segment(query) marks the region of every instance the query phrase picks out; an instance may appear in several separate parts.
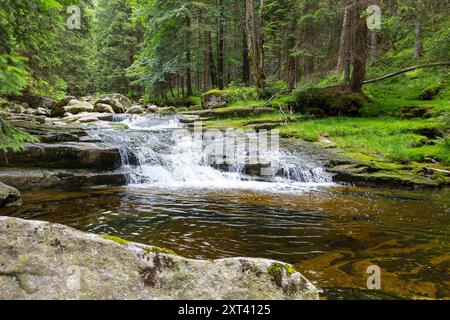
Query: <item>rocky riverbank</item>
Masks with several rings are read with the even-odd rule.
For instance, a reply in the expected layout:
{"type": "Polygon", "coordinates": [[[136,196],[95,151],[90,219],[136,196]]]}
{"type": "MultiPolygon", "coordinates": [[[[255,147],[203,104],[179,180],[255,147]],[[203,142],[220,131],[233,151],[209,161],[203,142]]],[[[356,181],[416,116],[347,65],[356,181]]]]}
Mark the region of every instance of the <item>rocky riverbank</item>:
{"type": "MultiPolygon", "coordinates": [[[[147,113],[157,113],[164,114],[177,112],[176,108],[159,108],[153,105],[142,106],[137,104],[120,94],[103,95],[95,101],[90,97],[75,98],[69,97],[56,101],[34,96],[9,97],[14,100],[3,106],[1,116],[9,121],[12,125],[37,137],[40,143],[25,143],[23,152],[15,153],[10,151],[0,156],[0,181],[22,191],[57,188],[62,189],[74,189],[102,185],[124,185],[127,181],[128,173],[118,169],[122,166],[121,151],[116,148],[108,147],[87,134],[86,130],[95,128],[128,129],[125,125],[113,121],[124,114],[143,115],[147,113]]],[[[325,139],[314,145],[296,138],[286,139],[295,141],[294,145],[308,145],[308,153],[320,159],[320,163],[333,174],[335,182],[366,186],[376,186],[400,188],[434,188],[449,184],[448,172],[439,171],[439,179],[435,179],[436,172],[421,167],[409,169],[404,165],[387,164],[380,166],[380,162],[359,160],[349,156],[330,141],[325,139]]],[[[231,127],[256,130],[270,129],[283,129],[287,118],[275,113],[274,109],[265,106],[227,107],[225,102],[211,104],[212,97],[202,100],[204,110],[182,111],[179,115],[181,122],[190,127],[197,121],[202,121],[205,128],[224,129],[231,127]]],[[[283,136],[287,135],[282,131],[283,136]]]]}
{"type": "Polygon", "coordinates": [[[173,299],[226,299],[248,299],[257,300],[286,299],[305,300],[318,299],[318,290],[290,265],[272,260],[240,258],[206,261],[185,259],[167,250],[128,242],[122,239],[83,233],[64,226],[42,222],[0,217],[0,299],[140,299],[144,300],[173,299]]]}

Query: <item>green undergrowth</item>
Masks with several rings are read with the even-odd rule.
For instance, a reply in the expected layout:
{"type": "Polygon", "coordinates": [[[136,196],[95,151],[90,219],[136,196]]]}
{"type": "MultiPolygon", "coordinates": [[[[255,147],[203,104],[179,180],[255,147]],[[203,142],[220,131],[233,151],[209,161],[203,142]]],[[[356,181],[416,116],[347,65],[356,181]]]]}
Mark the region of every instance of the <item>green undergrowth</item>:
{"type": "Polygon", "coordinates": [[[319,141],[323,138],[331,139],[338,146],[349,152],[355,152],[387,161],[397,162],[403,164],[414,162],[441,162],[446,166],[450,165],[450,146],[444,138],[446,128],[444,121],[436,119],[425,119],[403,120],[396,118],[342,118],[337,117],[297,122],[281,127],[281,132],[286,136],[295,136],[308,141],[319,141]]]}
{"type": "Polygon", "coordinates": [[[25,132],[15,128],[11,126],[8,122],[4,120],[0,116],[0,151],[4,151],[11,150],[15,152],[19,152],[19,151],[23,150],[23,143],[28,142],[38,142],[39,139],[25,132]]]}
{"type": "Polygon", "coordinates": [[[396,77],[364,86],[364,91],[371,100],[361,111],[361,116],[365,117],[386,116],[401,116],[402,110],[405,106],[423,106],[431,108],[434,116],[442,115],[450,112],[450,80],[448,74],[448,68],[434,68],[432,69],[418,69],[396,77]],[[424,99],[423,94],[428,92],[433,94],[428,99],[424,99]]]}

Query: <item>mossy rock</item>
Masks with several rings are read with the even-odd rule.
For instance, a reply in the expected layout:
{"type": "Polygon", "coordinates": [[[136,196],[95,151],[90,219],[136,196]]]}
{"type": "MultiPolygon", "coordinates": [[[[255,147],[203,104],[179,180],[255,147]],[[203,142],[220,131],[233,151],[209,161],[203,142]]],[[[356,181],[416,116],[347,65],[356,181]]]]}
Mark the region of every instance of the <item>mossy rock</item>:
{"type": "Polygon", "coordinates": [[[168,115],[177,113],[177,109],[173,107],[166,107],[159,109],[158,113],[165,115],[168,115]]]}
{"type": "Polygon", "coordinates": [[[401,117],[404,119],[414,119],[427,118],[431,118],[433,115],[434,111],[434,107],[430,106],[404,106],[402,109],[401,113],[401,117]]]}
{"type": "Polygon", "coordinates": [[[439,84],[434,84],[429,86],[423,90],[419,96],[419,99],[422,100],[432,100],[439,95],[444,88],[443,88],[442,84],[438,83],[439,84]]]}
{"type": "Polygon", "coordinates": [[[294,111],[301,113],[308,113],[310,114],[313,109],[315,114],[322,114],[326,116],[358,116],[360,110],[363,106],[365,102],[365,97],[361,94],[355,93],[346,88],[338,87],[334,87],[332,88],[323,88],[325,89],[314,88],[295,92],[295,98],[294,111]]]}
{"type": "Polygon", "coordinates": [[[223,108],[227,106],[228,104],[228,93],[224,90],[211,90],[211,91],[204,93],[201,97],[201,101],[203,109],[212,109],[223,108]]]}

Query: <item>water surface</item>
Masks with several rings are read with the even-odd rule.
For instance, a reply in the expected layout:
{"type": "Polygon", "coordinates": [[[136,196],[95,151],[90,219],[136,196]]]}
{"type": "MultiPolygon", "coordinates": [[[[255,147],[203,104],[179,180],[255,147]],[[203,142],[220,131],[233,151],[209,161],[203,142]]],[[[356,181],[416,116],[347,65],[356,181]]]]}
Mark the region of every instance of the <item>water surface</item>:
{"type": "Polygon", "coordinates": [[[79,192],[37,192],[24,194],[24,206],[17,209],[7,209],[7,213],[17,217],[61,223],[84,231],[119,236],[125,239],[171,249],[179,254],[190,258],[211,259],[241,256],[270,258],[291,263],[322,290],[321,297],[330,299],[427,298],[450,298],[449,268],[450,264],[448,215],[450,211],[450,190],[432,191],[404,191],[343,187],[309,187],[295,194],[266,192],[252,190],[184,188],[170,189],[132,186],[118,189],[90,189],[79,192]],[[382,270],[382,291],[370,291],[366,290],[367,268],[371,265],[379,265],[382,270]]]}

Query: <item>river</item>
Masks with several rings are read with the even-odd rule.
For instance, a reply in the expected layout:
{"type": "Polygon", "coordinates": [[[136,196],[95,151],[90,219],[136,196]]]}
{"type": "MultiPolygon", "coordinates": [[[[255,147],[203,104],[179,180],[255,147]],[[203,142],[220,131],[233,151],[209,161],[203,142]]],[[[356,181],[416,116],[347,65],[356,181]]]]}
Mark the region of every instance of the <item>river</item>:
{"type": "Polygon", "coordinates": [[[448,215],[450,211],[450,193],[448,189],[432,191],[415,191],[361,188],[338,185],[332,182],[332,176],[321,166],[320,159],[301,150],[268,151],[261,156],[272,159],[276,156],[280,164],[274,176],[256,177],[248,173],[245,165],[234,163],[220,168],[209,165],[206,160],[208,156],[193,136],[171,134],[186,127],[175,117],[144,117],[116,117],[116,121],[128,126],[129,130],[99,129],[89,132],[93,137],[122,150],[122,170],[129,173],[129,185],[122,188],[94,188],[73,192],[48,191],[23,193],[24,205],[17,209],[7,209],[12,216],[61,223],[84,231],[119,236],[125,239],[171,249],[179,254],[190,258],[211,259],[240,256],[270,258],[291,263],[321,290],[321,297],[325,299],[363,299],[450,298],[448,271],[450,265],[448,215]],[[381,270],[381,290],[367,290],[367,268],[377,265],[381,270]]]}

